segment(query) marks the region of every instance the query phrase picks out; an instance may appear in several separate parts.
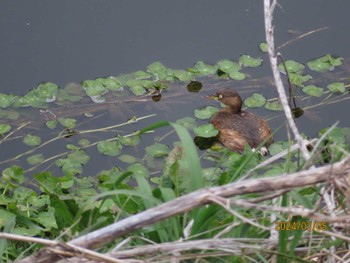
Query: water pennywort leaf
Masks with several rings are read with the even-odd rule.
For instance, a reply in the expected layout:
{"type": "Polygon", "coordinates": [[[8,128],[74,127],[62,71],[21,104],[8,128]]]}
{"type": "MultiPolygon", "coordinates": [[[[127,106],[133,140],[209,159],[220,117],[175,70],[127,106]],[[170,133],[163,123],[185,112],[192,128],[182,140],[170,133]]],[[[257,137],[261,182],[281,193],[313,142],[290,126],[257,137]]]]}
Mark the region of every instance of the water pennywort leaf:
{"type": "Polygon", "coordinates": [[[268,52],[268,48],[267,43],[263,42],[262,41],[259,45],[259,48],[262,52],[267,53],[268,52]]]}
{"type": "Polygon", "coordinates": [[[199,119],[209,119],[212,115],[218,111],[219,110],[215,107],[211,106],[206,106],[208,107],[197,109],[195,109],[194,112],[195,117],[199,119]]]}
{"type": "Polygon", "coordinates": [[[75,126],[77,121],[75,119],[71,118],[58,118],[59,123],[63,126],[68,129],[73,129],[75,126]]]}
{"type": "Polygon", "coordinates": [[[241,55],[239,61],[241,64],[247,67],[258,67],[262,65],[262,59],[260,58],[252,58],[251,56],[247,55],[241,55]]]}
{"type": "Polygon", "coordinates": [[[35,165],[43,161],[44,161],[44,157],[43,154],[37,154],[29,156],[26,160],[29,165],[35,165]]]}
{"type": "Polygon", "coordinates": [[[0,135],[2,135],[10,131],[12,127],[8,124],[0,124],[0,135]]]}
{"type": "Polygon", "coordinates": [[[283,110],[283,108],[280,102],[278,101],[272,101],[274,102],[267,101],[265,105],[265,108],[269,110],[275,111],[279,111],[283,110]]]}
{"type": "Polygon", "coordinates": [[[0,108],[6,108],[12,105],[18,98],[18,96],[10,94],[8,94],[0,93],[0,108]]]}
{"type": "Polygon", "coordinates": [[[29,134],[27,134],[23,139],[23,143],[24,143],[29,146],[37,146],[41,144],[41,138],[38,136],[33,135],[29,134]]]}
{"type": "Polygon", "coordinates": [[[343,58],[339,57],[333,57],[332,55],[328,54],[324,56],[313,60],[308,62],[307,64],[310,69],[318,72],[322,72],[331,71],[333,70],[335,66],[339,66],[342,65],[343,58]]]}
{"type": "Polygon", "coordinates": [[[147,154],[152,157],[155,158],[164,157],[162,156],[167,156],[169,153],[169,147],[167,145],[163,144],[156,143],[156,144],[149,146],[145,148],[147,154]]]}
{"type": "Polygon", "coordinates": [[[117,141],[101,141],[97,144],[97,148],[100,153],[109,156],[117,156],[120,152],[122,148],[122,145],[117,141]]]}
{"type": "Polygon", "coordinates": [[[303,71],[305,67],[304,65],[296,61],[292,60],[288,60],[283,63],[285,64],[281,63],[278,65],[278,69],[283,73],[286,74],[285,68],[285,66],[287,70],[289,74],[290,73],[302,74],[303,71]]]}
{"type": "Polygon", "coordinates": [[[345,84],[341,82],[334,82],[336,83],[332,83],[328,85],[327,84],[327,88],[332,92],[337,92],[344,93],[346,89],[345,86],[345,84]]]}
{"type": "Polygon", "coordinates": [[[248,107],[259,107],[263,106],[266,102],[266,100],[264,96],[258,93],[253,93],[251,96],[246,99],[245,98],[244,104],[248,107]]]}
{"type": "Polygon", "coordinates": [[[307,85],[309,86],[305,86],[302,90],[305,94],[310,95],[308,96],[321,97],[323,94],[323,88],[312,85],[307,85]]]}
{"type": "Polygon", "coordinates": [[[198,127],[194,128],[194,133],[198,136],[205,138],[208,138],[216,136],[219,132],[212,124],[206,124],[198,127]]]}

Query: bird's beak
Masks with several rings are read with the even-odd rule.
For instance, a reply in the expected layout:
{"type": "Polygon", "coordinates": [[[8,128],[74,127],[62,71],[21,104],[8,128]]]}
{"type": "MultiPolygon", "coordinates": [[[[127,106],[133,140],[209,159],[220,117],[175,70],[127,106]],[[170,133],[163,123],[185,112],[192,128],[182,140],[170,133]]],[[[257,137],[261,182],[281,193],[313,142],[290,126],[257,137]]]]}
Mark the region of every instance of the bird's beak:
{"type": "Polygon", "coordinates": [[[215,95],[209,95],[207,96],[204,97],[210,99],[215,100],[219,100],[219,97],[215,95]]]}

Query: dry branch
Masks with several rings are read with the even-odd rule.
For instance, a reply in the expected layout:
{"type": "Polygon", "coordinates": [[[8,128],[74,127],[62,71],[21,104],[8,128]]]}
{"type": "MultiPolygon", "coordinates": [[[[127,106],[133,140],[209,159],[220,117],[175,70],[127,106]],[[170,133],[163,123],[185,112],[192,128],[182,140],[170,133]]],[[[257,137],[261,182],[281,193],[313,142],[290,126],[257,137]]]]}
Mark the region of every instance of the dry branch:
{"type": "MultiPolygon", "coordinates": [[[[129,217],[103,228],[90,233],[68,242],[69,244],[91,249],[101,247],[117,238],[141,228],[150,225],[179,214],[187,212],[197,207],[210,203],[210,199],[217,197],[229,198],[234,196],[255,193],[264,193],[281,190],[289,190],[294,188],[312,185],[345,177],[350,177],[350,155],[347,158],[337,163],[313,169],[314,170],[303,171],[291,174],[266,178],[245,180],[218,187],[213,187],[206,189],[202,189],[147,210],[138,214],[129,217]]],[[[58,259],[57,255],[52,254],[48,251],[42,249],[39,254],[28,257],[19,262],[53,262],[58,259]]]]}
{"type": "Polygon", "coordinates": [[[268,52],[271,66],[276,86],[282,106],[286,116],[289,125],[294,135],[294,136],[298,143],[301,151],[305,160],[310,160],[310,155],[306,147],[306,145],[302,138],[294,121],[292,113],[288,103],[287,97],[285,91],[278,67],[277,63],[278,57],[275,52],[274,36],[272,23],[273,17],[273,12],[277,2],[276,0],[271,1],[269,0],[264,0],[264,8],[265,30],[266,40],[268,48],[268,52]]]}

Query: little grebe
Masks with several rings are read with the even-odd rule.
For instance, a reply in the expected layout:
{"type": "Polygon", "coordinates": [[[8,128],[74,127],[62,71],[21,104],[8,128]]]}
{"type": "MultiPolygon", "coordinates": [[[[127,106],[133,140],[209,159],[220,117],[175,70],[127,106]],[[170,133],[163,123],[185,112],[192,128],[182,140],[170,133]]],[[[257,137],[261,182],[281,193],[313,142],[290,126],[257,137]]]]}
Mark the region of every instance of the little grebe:
{"type": "MultiPolygon", "coordinates": [[[[231,151],[242,153],[244,149],[245,144],[249,144],[251,148],[256,148],[265,141],[265,145],[268,146],[273,142],[271,130],[268,124],[265,120],[254,114],[241,110],[242,106],[242,99],[236,90],[230,89],[219,90],[215,95],[206,96],[207,98],[217,100],[226,105],[227,107],[214,114],[210,121],[215,128],[219,130],[218,141],[231,151]]],[[[260,149],[263,154],[267,154],[267,149],[260,149]]]]}

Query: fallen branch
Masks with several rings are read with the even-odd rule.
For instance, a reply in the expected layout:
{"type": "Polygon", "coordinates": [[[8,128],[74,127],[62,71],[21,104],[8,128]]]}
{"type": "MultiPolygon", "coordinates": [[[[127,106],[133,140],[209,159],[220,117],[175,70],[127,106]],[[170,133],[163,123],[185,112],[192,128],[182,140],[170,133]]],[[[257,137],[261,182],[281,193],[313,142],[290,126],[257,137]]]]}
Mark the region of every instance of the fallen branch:
{"type": "MultiPolygon", "coordinates": [[[[217,197],[227,198],[239,195],[254,193],[264,193],[281,190],[289,190],[294,188],[307,186],[332,180],[350,176],[350,155],[348,157],[337,163],[313,169],[314,170],[303,171],[291,174],[265,178],[245,180],[218,187],[213,187],[206,189],[202,189],[160,205],[124,219],[105,227],[75,239],[67,243],[73,245],[89,249],[101,247],[121,236],[131,233],[143,227],[154,224],[160,221],[182,213],[187,212],[195,208],[211,203],[211,199],[217,197]]],[[[18,262],[53,262],[59,258],[54,254],[42,249],[37,255],[30,256],[18,262]]]]}

